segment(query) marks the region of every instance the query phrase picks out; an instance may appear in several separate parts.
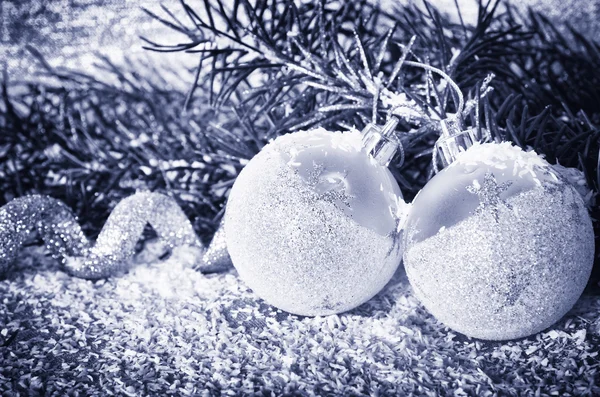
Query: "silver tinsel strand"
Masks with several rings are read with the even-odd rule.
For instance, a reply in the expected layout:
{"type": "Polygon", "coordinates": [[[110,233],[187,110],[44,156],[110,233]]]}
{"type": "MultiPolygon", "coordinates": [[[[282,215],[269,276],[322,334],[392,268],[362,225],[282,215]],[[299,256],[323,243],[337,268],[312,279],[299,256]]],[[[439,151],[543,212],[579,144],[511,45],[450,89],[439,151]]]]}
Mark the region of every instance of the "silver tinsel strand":
{"type": "Polygon", "coordinates": [[[114,209],[103,228],[93,247],[82,232],[76,218],[68,208],[60,201],[49,197],[36,195],[15,199],[0,209],[0,274],[5,273],[18,254],[19,250],[27,237],[32,231],[37,230],[51,254],[62,262],[69,273],[75,276],[90,279],[104,278],[125,270],[135,252],[135,245],[141,237],[146,224],[150,224],[158,235],[172,251],[176,247],[191,246],[203,249],[190,222],[174,199],[161,194],[148,192],[138,192],[120,202],[114,209]]]}
{"type": "Polygon", "coordinates": [[[197,269],[205,273],[212,273],[226,270],[233,266],[227,249],[224,224],[226,219],[223,217],[213,238],[203,256],[201,264],[197,269]]]}
{"type": "Polygon", "coordinates": [[[46,244],[47,248],[54,258],[64,261],[65,256],[81,256],[89,249],[89,243],[78,223],[76,218],[67,206],[60,201],[47,196],[33,195],[15,199],[0,208],[0,274],[5,273],[16,258],[21,247],[31,232],[37,231],[46,244]]]}

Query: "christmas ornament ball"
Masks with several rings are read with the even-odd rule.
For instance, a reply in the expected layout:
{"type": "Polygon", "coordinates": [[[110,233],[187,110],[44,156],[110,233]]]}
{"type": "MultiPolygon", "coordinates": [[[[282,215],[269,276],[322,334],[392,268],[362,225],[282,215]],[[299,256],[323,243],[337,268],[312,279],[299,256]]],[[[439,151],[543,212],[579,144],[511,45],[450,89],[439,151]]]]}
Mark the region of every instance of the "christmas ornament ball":
{"type": "Polygon", "coordinates": [[[399,187],[388,169],[377,162],[361,148],[361,134],[357,131],[333,132],[320,128],[309,131],[301,131],[281,136],[264,147],[244,168],[236,179],[229,196],[225,216],[226,243],[233,263],[243,281],[260,297],[270,304],[291,313],[308,316],[333,314],[349,310],[367,301],[381,290],[390,279],[401,261],[401,237],[399,226],[405,205],[399,187]]]}
{"type": "Polygon", "coordinates": [[[571,309],[583,291],[591,272],[594,253],[594,235],[590,218],[581,196],[552,166],[534,152],[525,152],[507,142],[478,144],[459,154],[455,161],[435,176],[415,198],[405,224],[404,266],[415,294],[436,318],[447,326],[468,336],[489,340],[505,340],[529,336],[551,326],[571,309]]]}

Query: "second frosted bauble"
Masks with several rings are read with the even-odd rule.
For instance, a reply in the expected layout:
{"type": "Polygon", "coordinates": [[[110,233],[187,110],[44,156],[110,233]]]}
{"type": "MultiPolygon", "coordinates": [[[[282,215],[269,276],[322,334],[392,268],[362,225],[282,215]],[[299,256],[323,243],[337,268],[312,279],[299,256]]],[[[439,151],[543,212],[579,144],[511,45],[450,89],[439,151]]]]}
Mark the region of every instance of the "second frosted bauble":
{"type": "Polygon", "coordinates": [[[551,326],[573,307],[586,285],[592,268],[594,253],[593,227],[582,197],[554,168],[534,152],[525,152],[509,143],[489,143],[474,146],[459,155],[453,163],[434,177],[416,197],[405,225],[404,267],[417,296],[434,316],[450,328],[472,337],[491,340],[503,340],[525,337],[551,326]]]}
{"type": "Polygon", "coordinates": [[[398,226],[404,206],[399,188],[391,173],[361,149],[361,135],[357,132],[334,132],[318,129],[283,135],[262,149],[240,173],[233,187],[227,204],[225,230],[228,250],[241,278],[259,296],[272,305],[289,312],[302,315],[323,315],[347,311],[367,301],[381,290],[390,279],[398,266],[402,256],[398,226]]]}

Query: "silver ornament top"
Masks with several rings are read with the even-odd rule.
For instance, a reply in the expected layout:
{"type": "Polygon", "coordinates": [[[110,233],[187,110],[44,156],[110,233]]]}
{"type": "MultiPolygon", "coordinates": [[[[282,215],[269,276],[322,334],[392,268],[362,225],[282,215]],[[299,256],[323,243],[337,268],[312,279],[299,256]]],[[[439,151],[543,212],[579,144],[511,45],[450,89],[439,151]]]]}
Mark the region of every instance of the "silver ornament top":
{"type": "Polygon", "coordinates": [[[387,167],[397,152],[400,147],[400,143],[395,136],[395,129],[399,122],[399,120],[395,117],[391,117],[383,127],[372,123],[368,124],[362,131],[362,142],[364,150],[368,153],[381,165],[387,167]]]}
{"type": "Polygon", "coordinates": [[[488,131],[484,129],[481,130],[483,136],[479,136],[478,132],[476,128],[471,128],[466,130],[462,130],[460,120],[455,116],[440,121],[442,132],[434,147],[434,168],[437,174],[438,169],[437,158],[441,160],[443,169],[455,161],[458,155],[472,146],[477,142],[482,142],[489,141],[491,137],[488,131]]]}

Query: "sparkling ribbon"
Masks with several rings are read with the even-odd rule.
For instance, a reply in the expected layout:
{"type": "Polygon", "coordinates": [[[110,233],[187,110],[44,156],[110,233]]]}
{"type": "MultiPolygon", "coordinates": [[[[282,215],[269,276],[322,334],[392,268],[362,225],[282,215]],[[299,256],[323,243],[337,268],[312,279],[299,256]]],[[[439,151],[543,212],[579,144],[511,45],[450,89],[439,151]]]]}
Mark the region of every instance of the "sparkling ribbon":
{"type": "Polygon", "coordinates": [[[23,244],[31,232],[37,231],[53,257],[61,261],[67,272],[75,276],[90,279],[97,279],[111,276],[124,270],[128,267],[135,252],[135,246],[142,235],[146,224],[150,224],[169,249],[188,246],[198,248],[203,257],[200,264],[194,267],[202,271],[218,271],[226,269],[230,263],[224,242],[223,232],[215,234],[215,243],[205,250],[195,233],[189,220],[173,198],[158,193],[146,192],[139,192],[124,199],[114,208],[93,246],[82,231],[77,219],[66,205],[58,200],[47,196],[33,195],[15,199],[0,208],[0,274],[5,273],[16,258],[23,244]]]}

